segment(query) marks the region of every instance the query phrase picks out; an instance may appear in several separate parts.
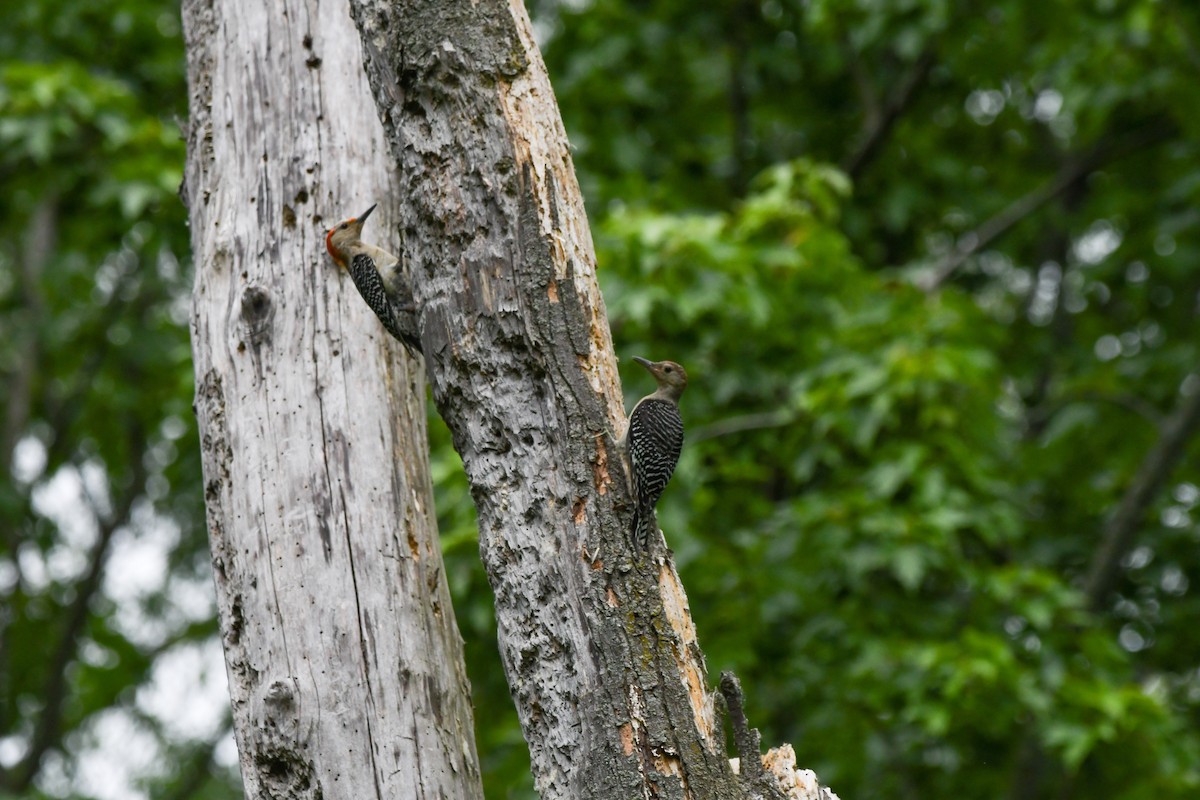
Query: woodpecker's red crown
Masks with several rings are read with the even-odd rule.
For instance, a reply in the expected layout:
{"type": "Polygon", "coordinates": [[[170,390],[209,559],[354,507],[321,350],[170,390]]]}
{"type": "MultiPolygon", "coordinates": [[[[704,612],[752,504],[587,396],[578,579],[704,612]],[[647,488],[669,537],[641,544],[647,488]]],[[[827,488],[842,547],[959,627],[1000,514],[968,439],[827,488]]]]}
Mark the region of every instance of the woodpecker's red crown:
{"type": "Polygon", "coordinates": [[[335,262],[345,270],[348,266],[345,251],[347,245],[353,242],[360,241],[362,228],[365,222],[377,206],[376,204],[369,207],[360,217],[353,217],[341,223],[327,232],[326,239],[327,251],[335,262]]]}

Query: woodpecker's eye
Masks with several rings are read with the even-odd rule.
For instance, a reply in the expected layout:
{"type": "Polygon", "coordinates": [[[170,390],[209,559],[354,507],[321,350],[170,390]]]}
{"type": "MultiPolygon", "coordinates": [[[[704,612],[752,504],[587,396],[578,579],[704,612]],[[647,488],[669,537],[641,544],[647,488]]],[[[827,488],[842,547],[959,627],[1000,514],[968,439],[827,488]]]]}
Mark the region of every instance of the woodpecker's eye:
{"type": "Polygon", "coordinates": [[[669,366],[663,368],[665,373],[671,373],[673,369],[669,366]]]}
{"type": "Polygon", "coordinates": [[[339,224],[339,230],[343,230],[347,228],[348,227],[348,223],[343,222],[340,226],[339,224]]]}

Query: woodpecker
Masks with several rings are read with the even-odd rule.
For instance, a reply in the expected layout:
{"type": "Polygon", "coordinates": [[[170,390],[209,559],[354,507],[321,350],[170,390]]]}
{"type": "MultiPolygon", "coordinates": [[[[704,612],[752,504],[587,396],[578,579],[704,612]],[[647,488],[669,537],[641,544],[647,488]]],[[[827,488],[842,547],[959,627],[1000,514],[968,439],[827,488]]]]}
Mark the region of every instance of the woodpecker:
{"type": "Polygon", "coordinates": [[[629,424],[622,441],[629,459],[635,507],[631,538],[634,550],[645,551],[657,529],[655,506],[673,474],[681,452],[684,433],[678,402],[687,385],[687,376],[683,367],[672,361],[653,362],[636,356],[635,361],[649,371],[657,383],[656,391],[638,401],[629,416],[629,424]]]}
{"type": "Polygon", "coordinates": [[[380,248],[362,241],[361,234],[364,224],[378,204],[367,209],[361,216],[348,219],[327,232],[326,243],[329,254],[340,267],[347,270],[360,294],[391,335],[404,344],[411,355],[420,352],[420,340],[416,329],[415,312],[411,290],[398,257],[380,248]]]}

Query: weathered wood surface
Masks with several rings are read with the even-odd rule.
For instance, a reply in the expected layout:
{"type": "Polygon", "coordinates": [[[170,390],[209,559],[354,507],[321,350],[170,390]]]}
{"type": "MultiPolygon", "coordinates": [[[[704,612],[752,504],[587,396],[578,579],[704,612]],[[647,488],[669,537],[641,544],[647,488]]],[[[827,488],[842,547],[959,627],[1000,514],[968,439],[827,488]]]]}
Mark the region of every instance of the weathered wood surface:
{"type": "Polygon", "coordinates": [[[424,379],[420,362],[407,358],[324,254],[323,230],[334,221],[381,202],[373,223],[379,242],[387,246],[397,190],[387,148],[363,74],[361,46],[344,0],[184,0],[190,91],[189,154],[184,193],[189,203],[196,268],[193,338],[210,539],[241,766],[248,798],[482,798],[462,653],[436,539],[424,422],[424,379]]]}
{"type": "MultiPolygon", "coordinates": [[[[635,564],[627,537],[632,509],[612,435],[625,427],[619,380],[587,220],[556,104],[522,4],[497,0],[352,0],[368,57],[367,68],[392,150],[400,163],[402,239],[414,286],[435,401],[463,458],[479,513],[481,553],[495,593],[501,655],[532,757],[537,788],[544,799],[731,798],[746,796],[727,764],[726,746],[681,584],[657,536],[653,557],[635,564]]],[[[652,358],[683,358],[675,353],[641,353],[652,358]]]]}

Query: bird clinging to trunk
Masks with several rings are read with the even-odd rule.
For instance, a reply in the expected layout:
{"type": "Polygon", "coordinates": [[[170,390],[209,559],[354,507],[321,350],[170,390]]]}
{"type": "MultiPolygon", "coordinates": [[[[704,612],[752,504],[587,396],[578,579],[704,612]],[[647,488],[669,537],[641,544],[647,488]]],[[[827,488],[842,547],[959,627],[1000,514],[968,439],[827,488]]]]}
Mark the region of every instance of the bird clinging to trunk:
{"type": "Polygon", "coordinates": [[[404,344],[411,354],[420,352],[421,347],[410,283],[398,257],[376,246],[363,242],[361,237],[362,227],[377,205],[372,205],[362,216],[350,218],[327,232],[326,239],[327,250],[337,264],[348,271],[360,294],[391,335],[404,344]]]}
{"type": "Polygon", "coordinates": [[[648,548],[651,536],[657,532],[655,506],[671,478],[681,452],[684,434],[678,403],[687,385],[687,375],[683,367],[672,361],[653,362],[636,356],[634,360],[649,371],[657,383],[656,390],[639,401],[629,415],[629,424],[622,442],[628,453],[635,505],[631,539],[635,551],[642,552],[648,548]]]}

